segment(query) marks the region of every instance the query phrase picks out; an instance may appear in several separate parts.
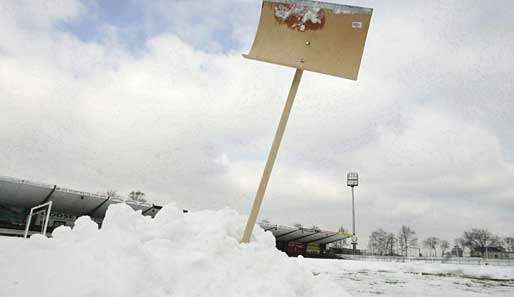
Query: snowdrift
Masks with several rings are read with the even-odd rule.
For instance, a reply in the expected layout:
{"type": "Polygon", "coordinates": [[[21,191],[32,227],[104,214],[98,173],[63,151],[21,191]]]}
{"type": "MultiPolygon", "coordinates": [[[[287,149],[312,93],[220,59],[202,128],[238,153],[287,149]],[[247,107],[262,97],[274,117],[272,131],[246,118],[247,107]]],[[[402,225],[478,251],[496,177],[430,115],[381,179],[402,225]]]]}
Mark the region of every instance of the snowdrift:
{"type": "Polygon", "coordinates": [[[101,230],[87,217],[79,217],[73,230],[67,227],[60,227],[55,230],[51,239],[36,235],[27,240],[1,237],[2,255],[0,262],[0,296],[76,297],[197,296],[274,296],[349,296],[342,288],[325,276],[315,276],[295,259],[291,259],[281,252],[275,249],[273,236],[256,227],[251,244],[239,244],[245,219],[232,210],[204,211],[184,214],[172,204],[164,207],[154,219],[143,216],[125,204],[110,206],[101,230]]]}

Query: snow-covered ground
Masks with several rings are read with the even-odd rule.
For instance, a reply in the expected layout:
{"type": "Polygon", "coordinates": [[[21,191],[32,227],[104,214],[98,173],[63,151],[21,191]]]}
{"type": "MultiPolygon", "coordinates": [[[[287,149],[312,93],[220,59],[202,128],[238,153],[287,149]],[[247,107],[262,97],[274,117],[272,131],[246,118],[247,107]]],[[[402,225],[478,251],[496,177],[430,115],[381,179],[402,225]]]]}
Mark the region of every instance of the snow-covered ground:
{"type": "Polygon", "coordinates": [[[35,235],[28,239],[0,237],[0,297],[133,297],[206,296],[241,297],[245,296],[272,297],[315,296],[328,297],[364,296],[514,296],[514,267],[489,267],[440,264],[365,262],[354,261],[290,258],[276,249],[272,234],[256,227],[250,244],[239,243],[246,218],[229,209],[217,211],[202,211],[183,214],[180,209],[170,205],[162,209],[154,219],[142,216],[127,205],[110,205],[101,230],[87,217],[78,218],[74,228],[60,227],[53,232],[53,239],[35,235]]]}
{"type": "Polygon", "coordinates": [[[324,275],[328,276],[342,286],[353,296],[422,296],[426,297],[435,296],[497,296],[514,297],[514,267],[489,266],[448,264],[440,264],[416,262],[406,263],[363,261],[341,260],[301,259],[297,260],[308,268],[316,275],[324,275]]]}
{"type": "Polygon", "coordinates": [[[246,218],[229,209],[183,213],[179,208],[169,205],[163,208],[154,219],[143,216],[125,204],[110,205],[101,230],[88,216],[77,219],[73,230],[66,227],[58,227],[53,233],[53,238],[46,238],[36,234],[27,240],[15,238],[0,238],[0,297],[187,297],[215,297],[270,296],[277,297],[306,296],[341,297],[348,296],[345,290],[327,277],[315,277],[308,268],[292,260],[276,249],[273,236],[256,227],[250,244],[239,244],[246,218]]]}

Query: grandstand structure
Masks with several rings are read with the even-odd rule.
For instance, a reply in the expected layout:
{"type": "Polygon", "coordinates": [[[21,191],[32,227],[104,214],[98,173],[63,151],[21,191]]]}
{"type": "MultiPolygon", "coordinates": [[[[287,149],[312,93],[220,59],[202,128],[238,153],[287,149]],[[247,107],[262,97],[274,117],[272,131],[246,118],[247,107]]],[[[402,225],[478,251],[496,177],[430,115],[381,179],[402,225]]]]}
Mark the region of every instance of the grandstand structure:
{"type": "Polygon", "coordinates": [[[301,255],[307,257],[326,257],[331,258],[335,255],[330,255],[327,248],[330,243],[334,243],[343,240],[352,236],[352,234],[345,232],[326,231],[316,228],[291,227],[278,225],[267,222],[260,222],[258,225],[266,231],[270,232],[274,235],[276,242],[276,247],[280,250],[286,252],[288,255],[293,257],[301,255]]]}
{"type": "Polygon", "coordinates": [[[53,185],[9,177],[0,177],[0,235],[19,236],[30,235],[36,233],[43,233],[49,236],[53,230],[60,225],[72,226],[77,218],[85,215],[90,216],[100,227],[109,204],[125,203],[135,210],[141,210],[142,214],[153,217],[163,207],[153,204],[131,201],[126,201],[119,197],[111,197],[107,195],[79,191],[53,185]]]}

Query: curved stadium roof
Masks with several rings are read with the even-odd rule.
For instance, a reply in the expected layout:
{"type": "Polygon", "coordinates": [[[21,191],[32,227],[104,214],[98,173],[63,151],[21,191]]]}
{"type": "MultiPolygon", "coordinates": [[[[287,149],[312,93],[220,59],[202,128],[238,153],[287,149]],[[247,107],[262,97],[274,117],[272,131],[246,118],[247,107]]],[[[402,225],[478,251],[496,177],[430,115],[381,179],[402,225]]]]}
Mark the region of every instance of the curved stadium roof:
{"type": "Polygon", "coordinates": [[[152,204],[129,201],[114,197],[110,197],[106,195],[89,193],[60,187],[56,185],[44,184],[16,178],[0,176],[0,205],[21,208],[30,208],[51,201],[53,202],[52,207],[53,211],[66,213],[77,216],[86,215],[98,218],[104,216],[108,206],[112,204],[125,202],[135,210],[142,210],[143,214],[155,215],[161,207],[152,204]]]}
{"type": "Polygon", "coordinates": [[[277,225],[269,223],[264,223],[262,222],[258,225],[266,231],[271,231],[277,241],[289,242],[310,243],[322,244],[326,244],[342,240],[346,238],[351,237],[351,234],[341,232],[325,231],[317,229],[307,228],[301,228],[277,225]]]}

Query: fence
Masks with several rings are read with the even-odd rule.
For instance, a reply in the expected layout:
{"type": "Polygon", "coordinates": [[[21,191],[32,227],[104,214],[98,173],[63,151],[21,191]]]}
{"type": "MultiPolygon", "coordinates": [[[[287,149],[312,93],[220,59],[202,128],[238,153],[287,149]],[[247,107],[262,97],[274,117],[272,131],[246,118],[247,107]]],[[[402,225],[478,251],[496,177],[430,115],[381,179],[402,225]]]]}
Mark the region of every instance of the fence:
{"type": "Polygon", "coordinates": [[[346,259],[365,261],[393,262],[414,262],[437,263],[454,264],[477,265],[506,266],[514,266],[514,259],[488,259],[472,257],[410,257],[388,256],[377,256],[355,255],[343,255],[339,255],[339,257],[346,259]]]}

